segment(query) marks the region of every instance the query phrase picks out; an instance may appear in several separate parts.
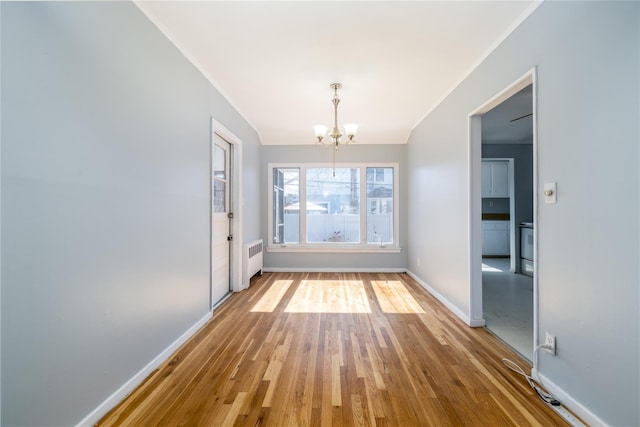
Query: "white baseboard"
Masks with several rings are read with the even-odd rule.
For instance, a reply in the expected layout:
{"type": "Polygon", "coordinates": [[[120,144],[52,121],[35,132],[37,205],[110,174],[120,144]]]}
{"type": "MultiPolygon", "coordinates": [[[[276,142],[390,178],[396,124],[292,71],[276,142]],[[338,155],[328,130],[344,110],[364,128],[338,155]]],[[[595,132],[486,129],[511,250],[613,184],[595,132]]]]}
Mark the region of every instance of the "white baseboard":
{"type": "Polygon", "coordinates": [[[93,426],[106,414],[117,405],[150,375],[155,370],[163,363],[182,345],[202,327],[212,316],[213,312],[211,311],[202,318],[181,336],[164,350],[150,362],[97,407],[81,421],[76,426],[93,426]]]}
{"type": "Polygon", "coordinates": [[[600,426],[605,426],[609,425],[597,416],[586,407],[572,397],[565,391],[548,378],[541,374],[536,370],[532,368],[532,376],[535,378],[539,378],[541,384],[545,389],[556,397],[561,403],[564,406],[570,410],[579,417],[588,425],[593,427],[600,426]]]}
{"type": "Polygon", "coordinates": [[[297,268],[275,267],[262,268],[264,272],[312,272],[335,273],[404,273],[408,271],[404,268],[297,268]]]}
{"type": "Polygon", "coordinates": [[[413,278],[417,282],[426,290],[437,299],[448,309],[452,312],[469,326],[472,327],[483,327],[485,323],[484,319],[476,320],[471,320],[468,315],[463,312],[455,305],[429,285],[414,273],[410,271],[407,271],[407,274],[413,278]]]}
{"type": "Polygon", "coordinates": [[[211,317],[211,316],[215,310],[216,310],[233,295],[234,292],[229,292],[219,301],[216,303],[214,305],[211,312],[209,317],[211,317]]]}

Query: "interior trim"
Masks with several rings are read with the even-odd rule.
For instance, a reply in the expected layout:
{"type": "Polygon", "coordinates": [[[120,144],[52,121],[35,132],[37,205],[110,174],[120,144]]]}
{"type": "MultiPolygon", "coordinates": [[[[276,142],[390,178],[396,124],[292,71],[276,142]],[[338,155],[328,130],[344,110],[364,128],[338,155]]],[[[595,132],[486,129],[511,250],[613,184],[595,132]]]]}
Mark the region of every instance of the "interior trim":
{"type": "Polygon", "coordinates": [[[390,247],[373,245],[341,246],[328,244],[324,246],[302,245],[290,244],[288,245],[274,245],[265,247],[267,252],[278,252],[301,253],[382,253],[401,253],[402,249],[398,247],[388,246],[390,247]]]}
{"type": "Polygon", "coordinates": [[[182,54],[222,96],[242,117],[259,135],[259,133],[253,123],[249,120],[247,115],[235,104],[230,96],[223,89],[221,85],[207,72],[205,68],[187,48],[180,42],[163,22],[153,13],[144,7],[144,0],[132,0],[132,2],[140,11],[182,54]]]}
{"type": "Polygon", "coordinates": [[[334,273],[407,273],[406,268],[298,268],[276,267],[263,268],[263,272],[293,272],[334,273]]]}
{"type": "Polygon", "coordinates": [[[428,117],[473,73],[497,48],[501,44],[510,36],[512,32],[522,24],[543,2],[542,0],[536,0],[508,27],[500,37],[496,38],[495,43],[488,48],[481,56],[479,56],[477,61],[471,65],[458,81],[454,84],[438,102],[434,103],[432,108],[425,113],[415,124],[412,128],[409,134],[412,132],[428,117]]]}
{"type": "MultiPolygon", "coordinates": [[[[544,388],[555,396],[562,404],[564,406],[568,408],[581,418],[582,421],[592,426],[606,426],[607,424],[595,414],[586,407],[569,395],[569,394],[556,384],[533,368],[531,371],[531,375],[539,381],[544,388]]],[[[541,352],[542,355],[545,352],[541,352]]]]}
{"type": "MultiPolygon", "coordinates": [[[[481,246],[482,234],[481,214],[482,210],[481,193],[481,116],[527,86],[533,85],[533,203],[533,221],[537,223],[537,109],[537,69],[533,67],[497,94],[472,111],[468,116],[468,151],[469,155],[468,174],[468,185],[469,215],[468,219],[469,231],[469,250],[468,254],[469,266],[469,315],[473,322],[484,322],[482,300],[482,250],[481,246]]],[[[538,276],[537,272],[538,266],[536,262],[534,277],[534,300],[533,304],[534,318],[533,332],[535,349],[538,342],[538,276]]],[[[537,227],[534,231],[534,256],[537,260],[537,227]]],[[[515,237],[511,236],[511,252],[514,253],[515,237]]],[[[510,223],[514,224],[515,218],[511,218],[510,223]]],[[[510,206],[510,210],[514,211],[514,206],[510,206]]]]}
{"type": "Polygon", "coordinates": [[[199,320],[176,340],[166,348],[137,373],[127,381],[104,401],[101,403],[81,421],[76,426],[89,427],[95,425],[98,421],[112,409],[118,405],[125,397],[131,393],[154,371],[163,363],[190,338],[212,318],[213,311],[210,311],[199,320]]]}
{"type": "Polygon", "coordinates": [[[454,314],[458,317],[470,327],[481,327],[485,326],[485,321],[482,319],[473,320],[466,314],[459,309],[456,305],[451,302],[445,297],[425,282],[418,276],[414,273],[408,270],[407,273],[426,290],[439,301],[448,309],[454,314]]]}
{"type": "MultiPolygon", "coordinates": [[[[238,292],[243,290],[242,274],[243,224],[243,147],[242,140],[235,135],[235,134],[213,118],[211,118],[211,150],[213,150],[214,140],[214,134],[216,134],[231,145],[231,178],[232,182],[230,194],[233,217],[231,221],[233,241],[231,241],[230,266],[230,282],[232,292],[238,292]]],[[[213,201],[213,188],[211,188],[210,196],[213,201]]],[[[212,209],[210,206],[210,215],[212,215],[212,209]]]]}

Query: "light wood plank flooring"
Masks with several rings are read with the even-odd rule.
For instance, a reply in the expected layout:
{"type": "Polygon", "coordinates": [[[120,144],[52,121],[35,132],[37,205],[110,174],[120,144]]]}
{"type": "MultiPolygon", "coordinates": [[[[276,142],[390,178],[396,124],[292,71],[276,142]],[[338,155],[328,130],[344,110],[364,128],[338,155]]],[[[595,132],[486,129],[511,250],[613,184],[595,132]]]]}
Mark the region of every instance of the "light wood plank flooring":
{"type": "Polygon", "coordinates": [[[98,425],[173,426],[427,426],[461,425],[488,426],[567,425],[537,398],[522,378],[503,367],[501,357],[508,357],[525,367],[526,363],[483,329],[470,329],[405,274],[267,273],[253,280],[249,290],[231,296],[214,314],[213,319],[103,420],[98,425]]]}

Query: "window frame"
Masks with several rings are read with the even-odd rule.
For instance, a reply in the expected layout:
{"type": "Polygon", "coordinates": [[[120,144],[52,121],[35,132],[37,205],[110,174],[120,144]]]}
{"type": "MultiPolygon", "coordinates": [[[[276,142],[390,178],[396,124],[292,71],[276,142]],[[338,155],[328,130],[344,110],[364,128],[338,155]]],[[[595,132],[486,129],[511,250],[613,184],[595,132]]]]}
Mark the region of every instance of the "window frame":
{"type": "Polygon", "coordinates": [[[365,253],[401,253],[399,230],[400,213],[399,204],[399,162],[383,163],[375,162],[371,163],[361,162],[363,163],[339,163],[334,166],[338,168],[358,168],[360,183],[360,243],[335,242],[307,243],[307,219],[306,210],[307,188],[307,169],[314,168],[333,168],[334,164],[328,163],[268,163],[267,167],[268,171],[268,193],[267,210],[268,232],[266,248],[267,252],[300,252],[365,253]],[[367,168],[393,168],[393,244],[367,243],[367,221],[369,200],[367,196],[367,168]],[[299,169],[300,182],[299,195],[300,202],[299,219],[299,243],[273,243],[274,202],[273,197],[273,173],[276,168],[299,169]]]}

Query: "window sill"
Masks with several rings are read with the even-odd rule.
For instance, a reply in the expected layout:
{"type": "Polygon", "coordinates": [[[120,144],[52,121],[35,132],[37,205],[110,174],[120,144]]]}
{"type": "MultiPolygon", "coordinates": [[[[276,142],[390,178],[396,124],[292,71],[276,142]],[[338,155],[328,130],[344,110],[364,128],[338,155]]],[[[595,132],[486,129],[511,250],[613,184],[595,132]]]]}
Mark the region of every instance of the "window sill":
{"type": "Polygon", "coordinates": [[[364,246],[356,245],[347,246],[333,245],[324,245],[320,246],[316,245],[307,245],[290,244],[286,245],[271,245],[266,247],[266,252],[283,253],[290,252],[307,253],[401,253],[402,249],[394,246],[388,246],[368,245],[364,246]]]}

